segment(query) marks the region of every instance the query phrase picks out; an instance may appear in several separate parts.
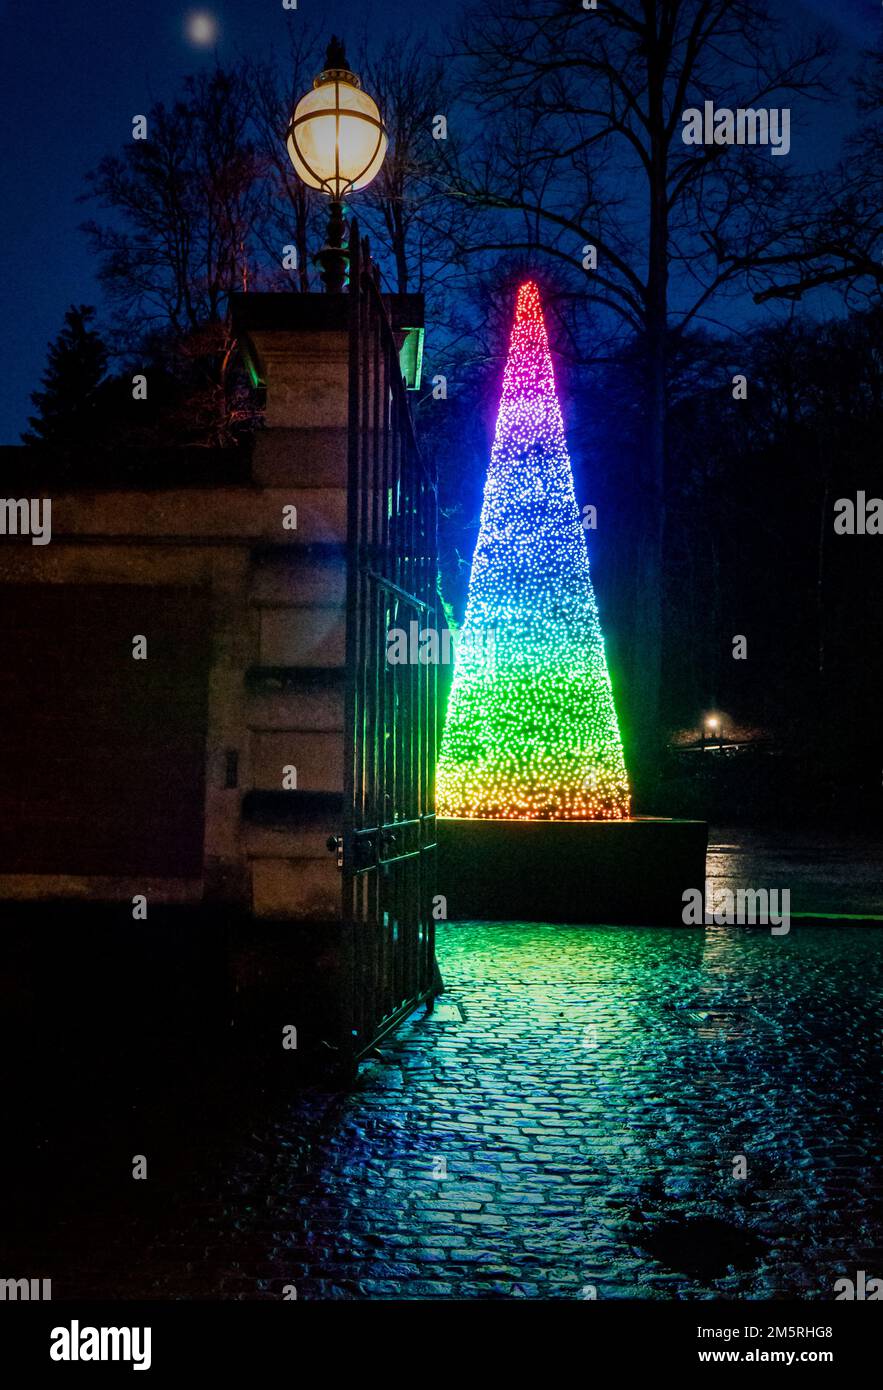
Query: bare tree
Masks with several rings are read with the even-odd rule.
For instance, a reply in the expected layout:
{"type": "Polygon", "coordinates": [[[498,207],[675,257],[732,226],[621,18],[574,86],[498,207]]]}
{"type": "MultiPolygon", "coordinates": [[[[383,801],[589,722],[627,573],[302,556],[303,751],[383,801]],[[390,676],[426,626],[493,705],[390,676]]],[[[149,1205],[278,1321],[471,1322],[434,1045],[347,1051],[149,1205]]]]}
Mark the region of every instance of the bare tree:
{"type": "Polygon", "coordinates": [[[375,58],[363,52],[360,59],[364,84],[379,105],[389,132],[389,150],[376,180],[359,199],[359,220],[373,233],[381,261],[389,256],[394,267],[394,288],[400,293],[425,292],[433,282],[445,277],[450,267],[450,219],[453,208],[440,187],[438,144],[432,133],[437,119],[446,120],[453,106],[443,61],[431,53],[424,38],[389,41],[375,58]]]}
{"type": "Polygon", "coordinates": [[[181,335],[223,318],[229,291],[250,287],[258,271],[254,229],[261,196],[262,157],[254,145],[249,127],[252,106],[249,88],[239,73],[217,69],[212,74],[186,80],[184,97],[169,108],[160,102],[148,112],[146,138],[132,140],[121,155],[107,155],[87,178],[87,197],[115,215],[111,222],[88,221],[84,227],[101,262],[101,281],[119,315],[141,327],[168,326],[181,335]]]}
{"type": "Polygon", "coordinates": [[[263,203],[263,159],[251,137],[251,88],[241,72],[217,68],[210,74],[186,80],[184,96],[170,107],[158,102],[148,113],[146,139],[133,139],[121,155],[107,155],[89,177],[86,196],[114,215],[110,222],[89,221],[84,227],[100,260],[100,278],[116,315],[116,346],[124,351],[144,343],[145,339],[165,340],[187,376],[197,380],[206,444],[224,441],[232,412],[228,394],[236,347],[227,312],[230,290],[254,288],[261,278],[260,244],[256,232],[263,203]]]}
{"type": "Polygon", "coordinates": [[[262,215],[256,228],[256,236],[270,263],[281,265],[283,246],[294,245],[296,252],[296,269],[294,277],[279,278],[279,287],[295,285],[303,294],[316,287],[312,254],[319,248],[324,230],[322,223],[322,199],[297,176],[287,152],[286,131],[296,106],[323,65],[323,48],[318,24],[308,22],[291,31],[288,50],[281,58],[275,53],[263,62],[247,62],[242,69],[253,99],[252,118],[256,142],[263,156],[264,181],[262,215]]]}
{"type": "Polygon", "coordinates": [[[804,180],[803,215],[787,228],[757,267],[766,281],[755,293],[756,303],[777,299],[799,300],[812,290],[832,285],[840,288],[849,307],[860,307],[883,292],[883,264],[880,259],[880,247],[883,236],[883,120],[879,114],[883,103],[883,47],[867,53],[867,62],[856,83],[859,113],[864,119],[859,130],[847,140],[844,160],[827,177],[804,180]]]}
{"type": "Polygon", "coordinates": [[[450,166],[450,191],[492,212],[487,232],[463,254],[530,253],[567,269],[588,304],[608,314],[640,346],[645,445],[635,493],[640,535],[636,550],[636,606],[640,624],[640,661],[630,675],[641,696],[633,720],[638,764],[652,767],[658,731],[663,608],[662,579],[666,484],[666,411],[671,338],[710,315],[711,306],[744,278],[748,266],[771,249],[781,232],[775,213],[794,217],[783,160],[761,146],[734,149],[720,143],[689,148],[682,140],[683,112],[708,100],[729,109],[789,104],[796,97],[819,98],[830,47],[816,35],[795,49],[763,2],[745,0],[603,0],[595,11],[577,8],[568,0],[491,0],[483,13],[465,25],[459,48],[474,69],[468,90],[489,127],[488,138],[450,166]]]}

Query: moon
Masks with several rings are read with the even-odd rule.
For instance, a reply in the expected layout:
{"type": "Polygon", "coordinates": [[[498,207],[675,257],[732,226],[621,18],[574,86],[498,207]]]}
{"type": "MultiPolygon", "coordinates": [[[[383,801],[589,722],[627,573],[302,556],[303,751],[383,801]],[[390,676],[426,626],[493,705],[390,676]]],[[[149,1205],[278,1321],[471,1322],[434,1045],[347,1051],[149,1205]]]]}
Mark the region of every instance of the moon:
{"type": "Polygon", "coordinates": [[[194,45],[205,47],[214,45],[217,41],[219,29],[216,17],[207,11],[194,11],[187,15],[185,28],[187,36],[194,45]]]}

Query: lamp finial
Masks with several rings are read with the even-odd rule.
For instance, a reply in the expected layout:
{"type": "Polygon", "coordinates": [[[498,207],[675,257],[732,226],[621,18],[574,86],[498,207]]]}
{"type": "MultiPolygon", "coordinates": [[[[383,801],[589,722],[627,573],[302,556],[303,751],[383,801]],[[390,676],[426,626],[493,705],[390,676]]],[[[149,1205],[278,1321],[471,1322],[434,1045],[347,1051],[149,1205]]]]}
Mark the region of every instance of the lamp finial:
{"type": "Polygon", "coordinates": [[[325,69],[347,70],[348,64],[343,41],[335,36],[332,36],[328,45],[325,62],[325,69]]]}

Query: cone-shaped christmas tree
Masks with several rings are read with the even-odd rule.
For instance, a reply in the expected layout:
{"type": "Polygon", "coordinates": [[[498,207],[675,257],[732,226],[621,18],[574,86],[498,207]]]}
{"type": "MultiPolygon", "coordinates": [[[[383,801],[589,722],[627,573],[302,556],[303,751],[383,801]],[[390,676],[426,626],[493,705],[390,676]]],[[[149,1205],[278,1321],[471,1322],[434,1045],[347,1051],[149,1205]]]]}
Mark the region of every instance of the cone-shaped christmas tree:
{"type": "Polygon", "coordinates": [[[590,579],[585,533],[578,510],[538,288],[528,281],[519,290],[467,601],[437,775],[438,812],[441,816],[504,819],[620,819],[629,816],[629,788],[597,609],[590,579]]]}

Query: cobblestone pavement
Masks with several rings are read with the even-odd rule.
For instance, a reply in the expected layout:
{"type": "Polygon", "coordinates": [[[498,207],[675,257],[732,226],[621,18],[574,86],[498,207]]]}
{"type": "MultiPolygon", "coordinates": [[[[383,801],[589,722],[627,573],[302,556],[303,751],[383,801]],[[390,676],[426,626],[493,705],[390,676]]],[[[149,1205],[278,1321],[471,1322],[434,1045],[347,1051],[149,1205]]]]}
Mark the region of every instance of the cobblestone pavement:
{"type": "MultiPolygon", "coordinates": [[[[130,1185],[138,1211],[104,1208],[73,1214],[52,1231],[54,1297],[281,1298],[291,1285],[299,1299],[832,1297],[836,1277],[883,1273],[883,1181],[880,1150],[882,930],[798,926],[785,938],[761,929],[672,930],[497,924],[443,926],[438,935],[446,991],[433,1017],[415,1016],[366,1068],[357,1093],[341,1097],[312,1091],[250,1122],[224,1152],[195,1151],[166,1178],[156,1157],[151,1182],[130,1185]],[[746,1156],[747,1177],[734,1178],[739,1155],[746,1156]]],[[[31,1274],[43,1274],[49,1255],[34,1248],[31,1274]]]]}

